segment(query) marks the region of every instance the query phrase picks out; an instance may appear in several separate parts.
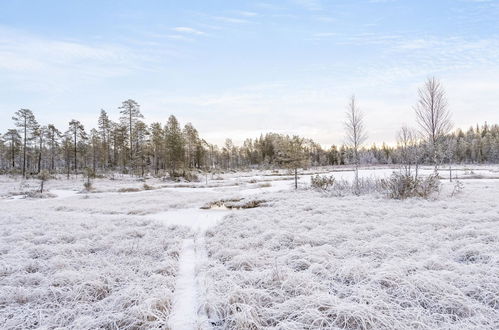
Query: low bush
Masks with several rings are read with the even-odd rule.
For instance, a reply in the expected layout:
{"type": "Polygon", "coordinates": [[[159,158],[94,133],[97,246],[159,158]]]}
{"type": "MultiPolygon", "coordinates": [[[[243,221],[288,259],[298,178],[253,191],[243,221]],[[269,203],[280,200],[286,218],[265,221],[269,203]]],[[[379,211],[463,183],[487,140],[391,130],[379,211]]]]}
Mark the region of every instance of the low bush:
{"type": "Polygon", "coordinates": [[[85,181],[83,185],[85,190],[86,191],[88,192],[93,190],[93,186],[91,182],[89,181],[85,181]]]}
{"type": "Polygon", "coordinates": [[[453,190],[451,194],[451,197],[453,197],[461,193],[464,188],[463,183],[461,181],[457,180],[456,181],[454,185],[453,190]]]}
{"type": "Polygon", "coordinates": [[[438,175],[430,175],[424,178],[417,178],[412,176],[399,173],[393,173],[389,178],[381,181],[384,188],[389,198],[396,199],[403,199],[415,197],[429,198],[434,193],[438,192],[440,189],[440,183],[438,175]]]}
{"type": "Polygon", "coordinates": [[[187,172],[183,174],[184,179],[189,182],[198,182],[199,180],[199,178],[197,174],[193,172],[187,172]]]}
{"type": "Polygon", "coordinates": [[[359,178],[357,186],[354,181],[342,180],[338,180],[331,176],[326,176],[316,175],[311,177],[311,188],[329,193],[334,196],[342,196],[354,194],[359,195],[374,193],[379,193],[386,194],[389,198],[396,199],[404,199],[414,197],[428,198],[434,193],[440,191],[440,182],[438,176],[433,175],[423,178],[416,178],[412,176],[399,173],[394,173],[387,179],[365,178],[359,178]]]}
{"type": "Polygon", "coordinates": [[[139,192],[140,190],[139,188],[129,187],[127,188],[122,188],[118,189],[118,192],[123,192],[121,193],[128,192],[139,192]]]}
{"type": "Polygon", "coordinates": [[[333,186],[335,182],[335,178],[331,175],[332,176],[321,176],[318,174],[316,175],[311,177],[311,184],[312,188],[320,190],[326,191],[333,186]]]}
{"type": "Polygon", "coordinates": [[[37,199],[38,198],[53,198],[57,196],[49,192],[46,192],[42,193],[38,190],[32,190],[34,191],[29,191],[26,193],[26,197],[29,198],[37,199]]]}
{"type": "Polygon", "coordinates": [[[156,189],[156,188],[145,183],[143,185],[143,189],[146,190],[152,190],[156,189]]]}
{"type": "Polygon", "coordinates": [[[355,182],[351,182],[347,180],[338,180],[332,176],[322,176],[318,174],[311,177],[311,184],[312,188],[318,190],[329,193],[334,196],[342,196],[354,194],[356,195],[365,194],[383,191],[382,185],[380,180],[371,178],[359,178],[357,186],[355,182]]]}

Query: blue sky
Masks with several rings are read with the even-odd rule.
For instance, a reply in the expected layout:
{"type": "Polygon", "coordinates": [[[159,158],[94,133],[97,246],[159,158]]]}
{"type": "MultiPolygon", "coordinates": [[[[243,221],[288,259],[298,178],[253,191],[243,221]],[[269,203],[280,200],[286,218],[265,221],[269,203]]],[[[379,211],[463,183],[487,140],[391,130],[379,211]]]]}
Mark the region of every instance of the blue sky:
{"type": "Polygon", "coordinates": [[[325,145],[342,143],[344,111],[350,95],[355,94],[365,115],[370,143],[393,142],[396,130],[403,124],[414,125],[413,105],[416,101],[417,89],[429,75],[440,77],[446,88],[455,126],[465,128],[478,122],[499,123],[499,2],[494,0],[450,0],[418,1],[390,0],[334,1],[307,0],[259,1],[50,1],[0,0],[0,133],[13,126],[10,117],[19,108],[31,108],[41,123],[54,123],[63,130],[72,118],[80,119],[88,128],[94,127],[100,108],[106,109],[113,119],[118,119],[118,107],[124,99],[133,98],[140,103],[147,122],[159,121],[164,123],[170,114],[175,114],[183,123],[190,121],[209,142],[220,143],[228,136],[236,142],[269,131],[308,136],[325,145]]]}

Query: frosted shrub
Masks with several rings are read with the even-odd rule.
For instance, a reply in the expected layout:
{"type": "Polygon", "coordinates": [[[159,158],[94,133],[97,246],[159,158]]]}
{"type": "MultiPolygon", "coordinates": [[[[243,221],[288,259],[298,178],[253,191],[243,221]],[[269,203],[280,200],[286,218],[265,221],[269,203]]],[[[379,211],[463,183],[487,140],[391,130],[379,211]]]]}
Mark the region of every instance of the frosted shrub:
{"type": "Polygon", "coordinates": [[[454,185],[453,190],[451,194],[451,197],[453,197],[461,193],[464,188],[464,187],[461,181],[457,180],[456,181],[454,185]]]}
{"type": "Polygon", "coordinates": [[[334,185],[335,179],[332,175],[330,176],[321,176],[318,174],[316,175],[311,177],[311,187],[319,190],[326,191],[334,185]]]}
{"type": "Polygon", "coordinates": [[[404,199],[414,197],[418,197],[427,198],[434,193],[439,191],[440,187],[440,182],[437,175],[431,175],[423,179],[412,177],[414,176],[398,173],[394,173],[387,179],[381,181],[388,197],[395,199],[404,199]]]}
{"type": "Polygon", "coordinates": [[[335,196],[342,196],[354,194],[365,194],[379,192],[383,190],[382,182],[380,180],[371,178],[359,178],[358,183],[358,188],[355,183],[347,180],[337,180],[332,176],[324,176],[316,175],[311,177],[311,187],[314,189],[319,190],[330,193],[335,196]]]}
{"type": "Polygon", "coordinates": [[[403,199],[414,196],[416,189],[416,179],[412,176],[398,173],[394,173],[390,178],[383,181],[385,187],[387,191],[387,195],[391,198],[396,199],[403,199]]]}
{"type": "Polygon", "coordinates": [[[84,177],[85,175],[86,180],[84,183],[84,189],[88,192],[92,190],[93,188],[91,180],[95,175],[95,173],[92,169],[88,168],[86,168],[84,172],[84,177]]]}
{"type": "Polygon", "coordinates": [[[198,175],[196,173],[192,172],[186,172],[183,176],[186,181],[191,182],[198,182],[200,181],[198,175]]]}
{"type": "Polygon", "coordinates": [[[435,193],[439,192],[440,188],[440,183],[438,175],[433,174],[423,179],[418,179],[418,183],[416,188],[417,192],[417,196],[425,198],[427,198],[434,193],[435,193]]]}
{"type": "Polygon", "coordinates": [[[40,181],[40,194],[43,194],[44,187],[44,183],[48,180],[50,179],[50,173],[46,170],[42,170],[38,175],[37,177],[40,181]]]}

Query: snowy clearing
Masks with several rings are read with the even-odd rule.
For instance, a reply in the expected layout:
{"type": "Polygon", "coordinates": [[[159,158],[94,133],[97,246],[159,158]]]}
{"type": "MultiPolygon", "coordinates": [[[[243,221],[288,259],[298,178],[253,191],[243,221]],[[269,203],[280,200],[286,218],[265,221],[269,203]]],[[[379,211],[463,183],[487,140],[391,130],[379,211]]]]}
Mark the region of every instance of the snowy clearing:
{"type": "MultiPolygon", "coordinates": [[[[128,177],[93,180],[93,193],[82,193],[83,178],[50,180],[46,185],[53,198],[24,198],[23,191],[37,188],[36,180],[21,183],[14,178],[0,177],[0,315],[0,328],[15,329],[63,327],[85,329],[99,328],[244,329],[409,329],[493,329],[499,326],[499,182],[495,167],[457,169],[465,190],[450,198],[454,184],[444,180],[440,194],[433,199],[390,200],[378,194],[335,197],[309,189],[310,177],[319,172],[350,180],[354,172],[328,168],[312,169],[300,176],[299,191],[293,191],[293,177],[286,172],[257,171],[221,174],[216,178],[194,183],[169,183],[153,178],[146,179],[148,189],[143,188],[144,180],[128,177]],[[238,210],[200,209],[203,205],[222,200],[266,200],[260,207],[238,210]]],[[[360,171],[362,177],[386,177],[395,170],[390,168],[372,168],[360,171]]]]}

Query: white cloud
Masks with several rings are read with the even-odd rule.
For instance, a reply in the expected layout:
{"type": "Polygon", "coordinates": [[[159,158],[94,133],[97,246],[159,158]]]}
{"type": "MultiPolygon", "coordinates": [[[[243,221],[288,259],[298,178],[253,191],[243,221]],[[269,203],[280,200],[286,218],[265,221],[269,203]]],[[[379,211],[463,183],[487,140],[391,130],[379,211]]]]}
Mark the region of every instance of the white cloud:
{"type": "Polygon", "coordinates": [[[176,34],[171,34],[166,36],[168,37],[167,38],[174,40],[190,41],[194,41],[194,39],[184,36],[186,35],[176,34]]]}
{"type": "Polygon", "coordinates": [[[243,24],[250,23],[250,21],[246,19],[237,18],[233,17],[221,16],[213,16],[212,18],[218,21],[234,24],[243,24]]]}
{"type": "Polygon", "coordinates": [[[52,76],[59,74],[68,75],[77,71],[81,77],[97,76],[104,77],[120,75],[124,74],[135,67],[134,62],[135,55],[121,46],[109,45],[93,45],[81,43],[77,41],[51,40],[13,30],[0,28],[0,69],[5,72],[34,73],[46,73],[52,76]]]}
{"type": "Polygon", "coordinates": [[[177,32],[189,34],[198,35],[206,35],[206,33],[202,31],[193,28],[187,27],[176,27],[172,29],[177,32]]]}
{"type": "Polygon", "coordinates": [[[250,11],[238,10],[234,10],[236,11],[231,11],[235,14],[246,17],[253,17],[258,16],[258,13],[250,11]]]}
{"type": "Polygon", "coordinates": [[[292,0],[292,2],[296,4],[309,11],[321,11],[323,8],[322,4],[320,0],[292,0]]]}

